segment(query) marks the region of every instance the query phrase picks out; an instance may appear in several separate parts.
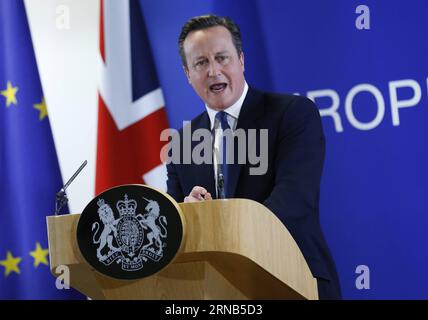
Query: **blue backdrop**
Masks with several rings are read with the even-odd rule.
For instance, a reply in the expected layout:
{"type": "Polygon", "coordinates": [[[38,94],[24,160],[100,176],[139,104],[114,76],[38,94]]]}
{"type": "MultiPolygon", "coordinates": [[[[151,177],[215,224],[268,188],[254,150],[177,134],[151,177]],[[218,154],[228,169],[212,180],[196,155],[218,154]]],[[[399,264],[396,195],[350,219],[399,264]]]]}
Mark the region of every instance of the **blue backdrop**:
{"type": "Polygon", "coordinates": [[[201,102],[187,82],[178,55],[177,40],[182,24],[192,16],[208,13],[231,16],[240,26],[243,36],[247,80],[250,85],[270,91],[296,93],[312,97],[321,111],[327,143],[327,154],[322,184],[321,207],[321,221],[338,268],[344,297],[353,299],[428,298],[428,215],[427,197],[428,193],[428,150],[426,141],[428,137],[428,43],[427,39],[428,23],[428,2],[423,0],[370,1],[250,0],[208,0],[200,1],[140,0],[143,9],[159,79],[165,95],[170,126],[180,128],[183,120],[189,120],[204,110],[201,102]],[[355,285],[356,267],[364,264],[370,269],[370,289],[359,290],[355,285]],[[357,29],[356,22],[361,13],[355,13],[359,4],[365,4],[370,11],[370,29],[357,29]]]}

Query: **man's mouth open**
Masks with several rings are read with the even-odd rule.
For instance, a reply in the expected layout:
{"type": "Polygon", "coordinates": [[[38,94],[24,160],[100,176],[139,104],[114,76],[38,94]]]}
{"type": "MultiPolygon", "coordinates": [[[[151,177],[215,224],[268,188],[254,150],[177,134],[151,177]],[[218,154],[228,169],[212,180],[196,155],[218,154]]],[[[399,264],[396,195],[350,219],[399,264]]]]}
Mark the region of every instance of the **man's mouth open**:
{"type": "Polygon", "coordinates": [[[221,93],[222,92],[226,89],[227,85],[227,83],[217,83],[215,84],[214,84],[209,87],[210,91],[217,94],[217,93],[221,93]]]}

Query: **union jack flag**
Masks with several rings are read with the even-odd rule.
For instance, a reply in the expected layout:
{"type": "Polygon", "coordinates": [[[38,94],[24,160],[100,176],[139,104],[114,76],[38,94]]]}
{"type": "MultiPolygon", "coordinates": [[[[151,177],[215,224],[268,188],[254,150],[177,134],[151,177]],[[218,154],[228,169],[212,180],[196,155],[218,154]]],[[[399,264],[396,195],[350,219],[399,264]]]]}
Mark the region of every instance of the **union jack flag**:
{"type": "Polygon", "coordinates": [[[166,142],[160,141],[160,133],[168,127],[168,123],[162,90],[159,85],[141,8],[138,0],[121,1],[113,0],[100,0],[100,65],[101,74],[99,86],[99,104],[97,150],[96,179],[96,194],[116,185],[135,183],[144,183],[166,191],[166,169],[160,159],[160,151],[166,142]]]}

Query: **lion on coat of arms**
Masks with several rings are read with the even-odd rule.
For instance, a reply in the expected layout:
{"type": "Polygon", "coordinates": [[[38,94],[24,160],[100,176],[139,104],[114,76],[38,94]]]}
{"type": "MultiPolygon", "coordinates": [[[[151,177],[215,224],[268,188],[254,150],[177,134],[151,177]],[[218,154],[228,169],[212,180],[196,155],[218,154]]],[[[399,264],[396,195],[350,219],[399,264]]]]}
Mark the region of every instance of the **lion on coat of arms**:
{"type": "Polygon", "coordinates": [[[117,237],[117,230],[116,226],[120,219],[115,220],[114,216],[113,211],[109,205],[105,203],[103,199],[99,199],[97,203],[99,206],[98,211],[99,217],[102,222],[104,227],[98,239],[95,238],[100,228],[99,222],[94,222],[92,225],[92,231],[96,230],[93,236],[93,244],[99,244],[97,251],[97,256],[100,261],[106,260],[107,256],[102,254],[102,251],[107,245],[109,249],[109,254],[113,252],[119,251],[120,249],[115,247],[112,242],[113,240],[113,236],[117,237]]]}

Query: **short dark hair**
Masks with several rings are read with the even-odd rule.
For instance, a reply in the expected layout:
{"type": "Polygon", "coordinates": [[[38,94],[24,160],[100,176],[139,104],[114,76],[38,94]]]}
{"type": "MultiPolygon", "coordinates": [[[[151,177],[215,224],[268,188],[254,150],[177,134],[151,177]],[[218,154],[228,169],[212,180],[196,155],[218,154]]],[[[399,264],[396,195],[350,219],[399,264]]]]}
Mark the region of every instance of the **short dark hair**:
{"type": "Polygon", "coordinates": [[[179,36],[178,44],[179,48],[179,52],[183,65],[187,67],[187,63],[184,51],[184,42],[187,36],[190,32],[205,29],[212,27],[218,26],[222,26],[226,28],[230,32],[232,39],[234,45],[236,49],[239,57],[242,52],[242,42],[241,35],[239,27],[233,20],[228,17],[222,17],[210,14],[208,15],[203,15],[194,17],[187,21],[182,28],[181,32],[179,36]]]}

